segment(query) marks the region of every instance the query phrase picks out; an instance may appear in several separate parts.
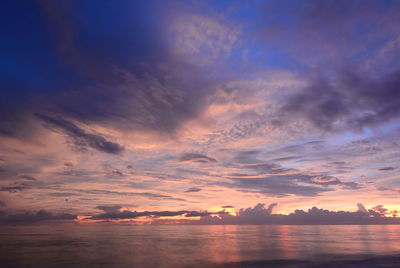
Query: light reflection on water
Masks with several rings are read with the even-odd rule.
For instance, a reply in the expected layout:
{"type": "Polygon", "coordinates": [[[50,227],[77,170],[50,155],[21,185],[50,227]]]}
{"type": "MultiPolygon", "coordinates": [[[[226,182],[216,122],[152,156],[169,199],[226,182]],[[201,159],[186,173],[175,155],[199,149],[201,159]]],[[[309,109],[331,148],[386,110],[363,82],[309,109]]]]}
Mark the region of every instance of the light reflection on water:
{"type": "Polygon", "coordinates": [[[186,267],[203,267],[215,264],[259,260],[295,259],[300,260],[324,260],[341,258],[351,255],[387,255],[400,254],[400,226],[275,226],[271,225],[247,226],[144,226],[118,225],[75,226],[48,225],[44,226],[32,226],[0,227],[0,259],[1,267],[186,267]]]}

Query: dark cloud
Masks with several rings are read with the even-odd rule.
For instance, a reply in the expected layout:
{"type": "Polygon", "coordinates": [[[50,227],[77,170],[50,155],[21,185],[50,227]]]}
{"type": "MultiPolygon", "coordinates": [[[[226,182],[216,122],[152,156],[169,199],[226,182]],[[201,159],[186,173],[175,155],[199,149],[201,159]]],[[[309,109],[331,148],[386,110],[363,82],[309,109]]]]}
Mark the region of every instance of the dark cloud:
{"type": "MultiPolygon", "coordinates": [[[[6,98],[0,100],[0,135],[5,135],[26,140],[26,135],[36,135],[38,129],[34,114],[47,114],[48,110],[62,118],[89,125],[93,123],[119,130],[139,130],[152,131],[162,135],[173,136],[178,128],[188,120],[198,117],[205,107],[209,93],[214,91],[217,80],[214,70],[206,70],[171,54],[171,47],[165,37],[166,26],[164,13],[169,5],[152,1],[136,2],[127,1],[114,5],[103,3],[93,8],[92,4],[75,2],[55,4],[51,1],[41,0],[26,9],[27,17],[37,19],[34,24],[29,20],[22,20],[25,27],[20,27],[20,9],[9,17],[14,19],[10,32],[18,33],[7,36],[13,46],[8,48],[11,52],[9,61],[4,68],[12,69],[10,77],[6,76],[3,90],[7,91],[6,98]],[[30,42],[24,42],[24,36],[30,31],[34,37],[30,42]],[[39,84],[38,90],[31,84],[39,84]]],[[[120,147],[114,146],[100,137],[95,143],[109,143],[102,146],[94,146],[97,149],[113,153],[121,151],[120,147]]],[[[96,137],[83,138],[79,133],[80,139],[87,143],[96,137]]]]}
{"type": "Polygon", "coordinates": [[[378,169],[381,171],[391,171],[395,169],[396,168],[390,167],[385,167],[383,168],[378,169]]]}
{"type": "Polygon", "coordinates": [[[103,137],[99,135],[95,134],[88,133],[71,122],[59,117],[52,117],[42,114],[36,114],[36,117],[42,120],[52,128],[56,128],[61,130],[74,139],[75,143],[80,146],[87,146],[100,151],[113,154],[119,154],[124,150],[123,146],[113,142],[108,141],[103,137]]]}
{"type": "Polygon", "coordinates": [[[43,167],[53,165],[55,162],[53,158],[47,157],[39,157],[37,158],[33,158],[28,161],[25,160],[21,161],[9,161],[4,167],[0,165],[0,180],[12,180],[20,178],[21,179],[33,181],[32,178],[37,179],[32,176],[25,174],[36,174],[40,173],[40,172],[43,167]]]}
{"type": "Polygon", "coordinates": [[[20,178],[32,181],[36,181],[37,179],[31,176],[25,175],[20,175],[19,178],[20,178]]]}
{"type": "MultiPolygon", "coordinates": [[[[256,157],[262,152],[258,151],[241,151],[234,156],[233,161],[230,165],[237,168],[251,170],[257,172],[257,175],[264,174],[279,174],[287,172],[294,169],[289,169],[283,168],[279,165],[274,163],[267,163],[261,160],[256,157]]],[[[234,174],[229,174],[232,176],[236,176],[235,172],[234,174]]]]}
{"type": "Polygon", "coordinates": [[[166,48],[159,29],[162,23],[159,12],[165,5],[161,2],[155,5],[154,1],[138,2],[122,2],[117,5],[106,3],[97,4],[95,9],[91,4],[65,2],[57,4],[48,0],[40,0],[38,9],[43,17],[55,51],[59,60],[68,68],[93,81],[113,83],[119,80],[119,72],[113,72],[112,67],[116,66],[131,67],[139,62],[160,60],[166,57],[166,48]],[[95,19],[97,16],[104,18],[109,22],[95,19]]]}
{"type": "Polygon", "coordinates": [[[55,221],[75,220],[78,217],[75,215],[64,213],[60,213],[56,214],[49,212],[45,210],[41,210],[36,213],[31,212],[27,212],[16,214],[11,214],[7,212],[3,211],[0,212],[0,224],[28,224],[40,222],[55,221]]]}
{"type": "Polygon", "coordinates": [[[55,193],[51,193],[47,194],[50,196],[57,197],[65,197],[76,196],[79,194],[73,193],[69,193],[57,192],[53,192],[55,193]]]}
{"type": "Polygon", "coordinates": [[[329,191],[335,190],[328,186],[341,186],[346,189],[359,189],[361,185],[354,182],[343,182],[336,177],[319,175],[295,174],[288,174],[266,175],[261,177],[248,175],[241,177],[228,177],[234,182],[231,184],[223,183],[222,185],[244,191],[274,195],[279,196],[285,196],[290,194],[302,196],[317,196],[322,193],[329,191]]]}
{"type": "Polygon", "coordinates": [[[187,193],[194,192],[198,192],[202,190],[201,188],[193,187],[192,187],[188,189],[184,192],[187,193]]]}
{"type": "Polygon", "coordinates": [[[288,215],[278,214],[273,214],[272,210],[276,205],[275,203],[266,208],[264,204],[259,204],[252,208],[242,209],[236,215],[222,214],[217,217],[213,216],[203,216],[198,222],[198,224],[274,224],[297,225],[309,224],[313,225],[336,224],[400,224],[400,219],[395,217],[383,217],[383,213],[387,211],[381,206],[377,206],[373,209],[367,210],[364,208],[360,210],[361,204],[358,205],[359,210],[355,212],[341,211],[332,211],[321,209],[314,207],[306,211],[302,210],[296,210],[288,215]]]}
{"type": "Polygon", "coordinates": [[[134,211],[124,210],[122,211],[112,211],[104,213],[99,214],[92,217],[90,218],[93,219],[97,219],[95,220],[104,219],[132,219],[142,217],[150,217],[169,216],[176,216],[184,214],[184,212],[178,211],[179,212],[163,211],[155,211],[157,212],[148,211],[138,212],[134,211]]]}
{"type": "Polygon", "coordinates": [[[180,162],[186,162],[205,163],[215,163],[218,161],[215,159],[202,154],[194,153],[184,153],[179,159],[180,162]]]}
{"type": "Polygon", "coordinates": [[[317,196],[323,192],[332,191],[332,189],[325,187],[320,187],[308,185],[304,185],[297,183],[304,181],[311,181],[312,176],[297,174],[291,175],[274,175],[261,178],[229,178],[234,182],[230,184],[228,183],[222,183],[223,186],[233,188],[241,191],[259,193],[267,194],[277,196],[286,196],[290,194],[302,196],[317,196]]]}
{"type": "Polygon", "coordinates": [[[94,56],[94,54],[88,49],[82,49],[76,39],[78,29],[73,28],[76,22],[72,19],[77,17],[73,15],[73,10],[68,3],[55,4],[53,1],[41,0],[38,3],[47,22],[47,27],[55,44],[55,46],[58,52],[58,57],[63,60],[63,62],[78,70],[82,74],[94,80],[108,80],[112,78],[112,73],[109,72],[109,67],[103,59],[94,56]]]}
{"type": "MultiPolygon", "coordinates": [[[[360,0],[338,1],[331,0],[325,1],[312,0],[304,1],[296,1],[285,0],[281,1],[274,1],[266,3],[256,38],[264,40],[266,54],[272,47],[274,54],[285,54],[294,62],[302,66],[307,65],[312,68],[320,64],[324,64],[326,69],[346,61],[355,61],[361,56],[367,56],[361,50],[369,47],[368,53],[375,49],[376,44],[380,44],[395,36],[393,32],[399,25],[398,17],[400,5],[395,1],[390,4],[383,4],[379,1],[369,0],[360,0]],[[374,48],[368,45],[374,43],[374,48]]],[[[394,59],[392,65],[398,65],[394,59]]]]}
{"type": "Polygon", "coordinates": [[[30,186],[25,183],[21,182],[16,182],[6,186],[2,186],[0,187],[0,191],[2,191],[12,193],[16,193],[16,192],[25,190],[30,188],[30,186]]]}
{"type": "MultiPolygon", "coordinates": [[[[185,217],[200,217],[207,216],[215,214],[216,213],[206,212],[202,212],[192,211],[187,213],[186,212],[185,217]]],[[[222,213],[217,213],[220,214],[222,213]]]]}
{"type": "Polygon", "coordinates": [[[348,130],[359,131],[367,127],[374,127],[400,117],[400,94],[398,89],[400,85],[400,71],[398,47],[398,33],[392,32],[400,26],[399,16],[400,12],[400,4],[393,2],[389,5],[374,0],[326,1],[310,0],[308,1],[274,1],[267,3],[257,38],[265,40],[266,51],[273,47],[274,54],[281,53],[287,55],[293,63],[302,66],[307,65],[308,71],[302,77],[308,85],[282,102],[283,106],[278,114],[277,119],[284,126],[292,119],[300,120],[305,119],[323,131],[335,131],[348,130]],[[290,21],[283,19],[290,17],[290,21]]]}
{"type": "Polygon", "coordinates": [[[224,205],[226,206],[222,206],[222,208],[235,208],[233,206],[229,205],[224,205]]]}
{"type": "MultiPolygon", "coordinates": [[[[143,196],[155,199],[163,199],[179,201],[188,201],[186,200],[181,198],[177,198],[170,195],[159,194],[155,193],[147,192],[124,192],[118,191],[98,190],[82,190],[74,189],[75,192],[97,195],[107,195],[128,196],[143,196]]],[[[64,189],[67,190],[69,189],[64,189]]]]}
{"type": "Polygon", "coordinates": [[[358,131],[362,130],[366,127],[373,127],[378,125],[400,117],[400,94],[398,89],[400,85],[399,71],[374,78],[370,78],[352,71],[346,71],[339,74],[339,78],[333,79],[326,79],[320,78],[312,81],[310,86],[289,97],[281,109],[281,115],[287,118],[300,118],[309,120],[313,125],[322,130],[327,131],[338,131],[349,130],[358,131]]]}
{"type": "Polygon", "coordinates": [[[369,214],[374,216],[377,217],[381,217],[385,216],[385,215],[388,211],[388,209],[384,208],[383,205],[378,205],[376,206],[375,206],[368,210],[369,214]]]}
{"type": "Polygon", "coordinates": [[[262,152],[258,150],[247,150],[243,151],[240,151],[235,154],[234,159],[235,162],[241,164],[256,164],[261,162],[261,160],[259,160],[258,161],[257,156],[262,152]]]}
{"type": "Polygon", "coordinates": [[[215,214],[225,214],[225,212],[216,212],[214,213],[205,211],[201,212],[197,211],[189,211],[185,210],[177,211],[141,211],[143,212],[125,210],[121,210],[122,206],[117,206],[98,206],[97,208],[106,212],[91,217],[91,219],[97,219],[95,220],[106,219],[132,219],[142,217],[168,217],[177,216],[194,217],[198,217],[207,216],[215,214]]]}
{"type": "Polygon", "coordinates": [[[97,206],[96,208],[104,211],[105,212],[109,213],[110,212],[116,212],[121,211],[119,210],[123,207],[119,205],[105,205],[103,206],[97,206]]]}
{"type": "MultiPolygon", "coordinates": [[[[346,189],[357,189],[362,186],[355,182],[345,182],[336,177],[318,174],[304,174],[293,168],[285,168],[280,165],[273,163],[267,163],[259,159],[260,151],[242,151],[235,155],[232,162],[228,166],[243,170],[243,172],[230,174],[226,177],[234,182],[232,183],[221,183],[220,185],[237,189],[243,191],[281,196],[285,196],[290,194],[304,196],[316,196],[325,192],[334,190],[329,186],[340,186],[346,189]]],[[[288,146],[281,150],[298,150],[302,151],[310,147],[320,146],[323,142],[319,141],[314,141],[303,144],[288,146]]]]}
{"type": "Polygon", "coordinates": [[[272,159],[272,161],[277,161],[275,162],[284,161],[296,160],[300,159],[300,157],[294,156],[289,156],[287,157],[283,157],[272,159]]]}
{"type": "Polygon", "coordinates": [[[333,162],[330,164],[342,166],[343,165],[350,164],[348,162],[342,161],[337,161],[333,162]]]}
{"type": "Polygon", "coordinates": [[[214,85],[215,79],[206,79],[206,74],[200,74],[200,70],[192,66],[184,66],[180,63],[166,63],[164,67],[156,67],[148,66],[136,67],[137,71],[115,70],[122,75],[120,81],[112,84],[98,84],[54,96],[49,101],[47,106],[58,114],[87,124],[94,123],[120,130],[131,130],[150,131],[162,135],[173,136],[178,128],[188,120],[198,117],[206,104],[206,96],[215,89],[210,85],[214,85]]]}
{"type": "Polygon", "coordinates": [[[113,169],[112,174],[115,174],[119,176],[124,176],[124,174],[120,171],[118,170],[114,170],[113,169]]]}

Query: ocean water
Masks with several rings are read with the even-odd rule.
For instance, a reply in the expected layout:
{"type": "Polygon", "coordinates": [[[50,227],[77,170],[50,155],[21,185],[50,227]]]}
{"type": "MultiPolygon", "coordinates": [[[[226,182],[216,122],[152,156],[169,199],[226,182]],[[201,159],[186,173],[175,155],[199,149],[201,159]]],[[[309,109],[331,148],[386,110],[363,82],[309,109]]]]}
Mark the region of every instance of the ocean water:
{"type": "Polygon", "coordinates": [[[275,226],[271,225],[209,226],[170,226],[98,225],[39,225],[37,226],[14,226],[0,227],[0,267],[400,267],[400,226],[381,225],[377,226],[275,226]]]}

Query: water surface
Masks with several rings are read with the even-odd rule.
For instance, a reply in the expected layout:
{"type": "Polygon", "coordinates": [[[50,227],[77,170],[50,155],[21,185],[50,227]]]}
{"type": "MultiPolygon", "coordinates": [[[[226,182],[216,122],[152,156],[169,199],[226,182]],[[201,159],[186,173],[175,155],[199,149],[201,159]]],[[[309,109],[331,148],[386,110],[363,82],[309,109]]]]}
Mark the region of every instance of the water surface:
{"type": "Polygon", "coordinates": [[[349,267],[365,267],[365,260],[370,264],[376,261],[385,263],[381,265],[395,265],[397,260],[399,266],[367,266],[371,267],[400,267],[400,261],[397,257],[400,253],[400,226],[377,225],[373,226],[274,226],[270,225],[210,226],[176,226],[87,225],[66,226],[62,225],[43,225],[39,226],[9,226],[0,228],[0,267],[209,267],[213,266],[254,267],[316,267],[318,263],[326,267],[346,267],[343,261],[358,261],[358,265],[349,267]]]}

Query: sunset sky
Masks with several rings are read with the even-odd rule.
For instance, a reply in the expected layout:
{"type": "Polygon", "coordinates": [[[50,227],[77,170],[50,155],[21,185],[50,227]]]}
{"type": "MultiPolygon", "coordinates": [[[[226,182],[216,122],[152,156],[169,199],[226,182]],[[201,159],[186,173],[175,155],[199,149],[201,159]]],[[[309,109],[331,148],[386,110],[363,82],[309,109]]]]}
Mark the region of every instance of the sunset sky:
{"type": "Polygon", "coordinates": [[[370,211],[391,217],[400,206],[400,1],[255,1],[129,1],[68,0],[18,1],[2,1],[0,56],[0,220],[67,219],[72,215],[84,221],[149,218],[167,221],[172,218],[186,219],[237,212],[242,208],[254,207],[267,213],[288,214],[297,209],[306,210],[314,206],[331,211],[370,211]]]}

